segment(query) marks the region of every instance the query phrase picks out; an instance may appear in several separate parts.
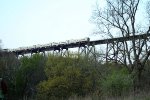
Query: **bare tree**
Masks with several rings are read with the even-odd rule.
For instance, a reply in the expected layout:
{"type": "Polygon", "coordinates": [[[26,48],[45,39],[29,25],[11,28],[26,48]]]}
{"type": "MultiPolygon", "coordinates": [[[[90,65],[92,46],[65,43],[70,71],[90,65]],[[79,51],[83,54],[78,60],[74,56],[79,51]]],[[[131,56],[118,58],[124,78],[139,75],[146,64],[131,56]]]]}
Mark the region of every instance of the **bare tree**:
{"type": "MultiPolygon", "coordinates": [[[[137,25],[137,20],[139,16],[137,16],[138,7],[140,3],[141,0],[105,0],[107,5],[106,6],[105,8],[100,8],[98,4],[96,10],[94,10],[93,15],[93,20],[96,24],[98,27],[100,31],[98,32],[108,37],[112,38],[115,36],[128,37],[133,36],[133,37],[140,34],[150,34],[150,28],[148,28],[144,31],[141,31],[140,28],[136,27],[137,25]]],[[[139,80],[141,75],[141,74],[148,59],[150,55],[150,51],[148,48],[149,42],[148,44],[149,38],[141,39],[136,40],[138,39],[133,38],[130,42],[128,41],[123,41],[120,47],[116,46],[116,48],[114,45],[114,56],[116,51],[117,53],[119,49],[121,53],[120,54],[122,57],[118,59],[117,58],[117,62],[120,62],[125,65],[130,72],[137,72],[136,75],[138,75],[139,80]]],[[[115,45],[118,43],[114,44],[115,45]]]]}

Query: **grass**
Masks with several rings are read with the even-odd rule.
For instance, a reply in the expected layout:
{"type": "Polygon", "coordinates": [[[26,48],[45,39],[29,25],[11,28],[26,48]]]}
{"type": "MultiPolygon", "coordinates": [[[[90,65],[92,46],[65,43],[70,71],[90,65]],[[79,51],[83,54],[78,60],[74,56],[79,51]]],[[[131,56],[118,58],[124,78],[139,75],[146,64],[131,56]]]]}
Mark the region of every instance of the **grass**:
{"type": "Polygon", "coordinates": [[[68,99],[71,100],[150,100],[150,92],[142,92],[135,94],[136,95],[132,94],[131,94],[128,96],[114,97],[108,98],[110,97],[105,97],[101,98],[103,97],[93,96],[79,97],[75,96],[68,99]]]}

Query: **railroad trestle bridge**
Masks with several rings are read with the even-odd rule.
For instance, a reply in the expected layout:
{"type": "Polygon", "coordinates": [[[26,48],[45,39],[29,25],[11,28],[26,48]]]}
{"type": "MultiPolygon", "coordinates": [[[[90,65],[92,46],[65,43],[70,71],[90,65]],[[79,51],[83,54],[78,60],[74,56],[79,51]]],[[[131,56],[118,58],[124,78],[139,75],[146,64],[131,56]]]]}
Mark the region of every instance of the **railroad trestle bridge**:
{"type": "Polygon", "coordinates": [[[125,37],[120,37],[108,39],[98,40],[90,41],[90,39],[89,38],[81,39],[81,42],[80,40],[68,43],[67,42],[59,43],[57,45],[57,43],[49,45],[45,45],[35,46],[35,45],[29,48],[30,47],[24,47],[24,48],[8,50],[10,52],[14,53],[17,57],[22,56],[24,56],[26,54],[31,54],[31,55],[35,53],[43,53],[45,56],[45,52],[47,51],[51,51],[54,55],[69,56],[69,49],[72,48],[78,48],[78,52],[79,54],[92,55],[96,56],[96,51],[95,46],[97,45],[106,44],[106,49],[104,54],[102,55],[105,57],[103,57],[106,61],[113,60],[122,59],[124,58],[123,53],[123,49],[125,48],[121,46],[124,44],[124,41],[130,41],[134,40],[139,41],[139,40],[141,41],[150,42],[150,34],[142,34],[138,35],[125,37]],[[118,55],[121,54],[122,54],[122,56],[118,55]]]}

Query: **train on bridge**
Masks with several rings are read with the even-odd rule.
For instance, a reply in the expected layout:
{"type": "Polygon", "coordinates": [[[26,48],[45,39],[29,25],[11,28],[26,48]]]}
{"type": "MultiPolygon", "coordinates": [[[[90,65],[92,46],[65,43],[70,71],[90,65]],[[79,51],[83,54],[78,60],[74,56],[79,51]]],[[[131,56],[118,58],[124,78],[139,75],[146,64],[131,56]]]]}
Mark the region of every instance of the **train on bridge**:
{"type": "MultiPolygon", "coordinates": [[[[79,52],[83,47],[84,49],[84,51],[89,50],[91,49],[89,48],[94,48],[95,46],[96,45],[105,44],[109,47],[110,45],[110,47],[114,47],[115,45],[120,43],[121,44],[125,42],[123,41],[129,41],[136,40],[140,39],[139,40],[143,39],[141,40],[145,41],[149,41],[150,43],[150,34],[141,34],[139,35],[123,37],[112,38],[100,40],[97,40],[91,41],[89,37],[83,38],[84,39],[69,40],[62,42],[54,42],[41,45],[40,44],[26,47],[21,47],[14,49],[4,49],[1,51],[11,52],[15,54],[17,56],[26,54],[30,54],[32,55],[34,53],[40,53],[40,52],[45,54],[45,51],[55,51],[53,52],[59,51],[57,52],[62,53],[66,51],[64,50],[68,51],[69,48],[79,48],[79,52]]],[[[111,50],[107,50],[108,48],[107,49],[106,47],[106,51],[110,51],[111,50]]]]}
{"type": "Polygon", "coordinates": [[[74,44],[78,44],[88,42],[90,41],[90,38],[89,37],[85,37],[87,38],[77,39],[67,40],[63,42],[55,42],[44,44],[43,45],[39,44],[31,46],[25,47],[21,47],[14,49],[2,49],[9,52],[11,52],[22,51],[36,49],[36,48],[40,49],[43,48],[56,47],[60,47],[71,44],[73,45],[74,44]]]}

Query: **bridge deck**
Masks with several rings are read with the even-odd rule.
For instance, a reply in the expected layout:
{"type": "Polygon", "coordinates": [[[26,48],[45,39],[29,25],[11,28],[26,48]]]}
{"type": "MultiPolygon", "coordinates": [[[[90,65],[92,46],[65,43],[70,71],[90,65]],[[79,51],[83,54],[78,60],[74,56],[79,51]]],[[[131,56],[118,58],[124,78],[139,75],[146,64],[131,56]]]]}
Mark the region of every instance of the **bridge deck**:
{"type": "Polygon", "coordinates": [[[124,37],[119,37],[110,39],[98,40],[94,41],[90,41],[90,44],[95,43],[95,45],[102,44],[113,43],[115,41],[121,42],[126,41],[130,41],[134,39],[137,39],[135,40],[140,39],[147,39],[150,35],[150,34],[143,34],[139,35],[132,36],[124,37]]]}
{"type": "Polygon", "coordinates": [[[86,45],[97,45],[102,44],[113,43],[114,41],[121,42],[126,41],[130,41],[134,39],[147,39],[150,35],[150,34],[140,34],[142,35],[138,35],[126,37],[121,37],[109,39],[99,40],[90,41],[80,42],[73,43],[60,45],[54,46],[50,46],[38,48],[35,48],[23,50],[17,50],[12,52],[15,53],[17,55],[32,53],[42,52],[47,51],[55,50],[66,49],[71,48],[82,47],[86,45]]]}

